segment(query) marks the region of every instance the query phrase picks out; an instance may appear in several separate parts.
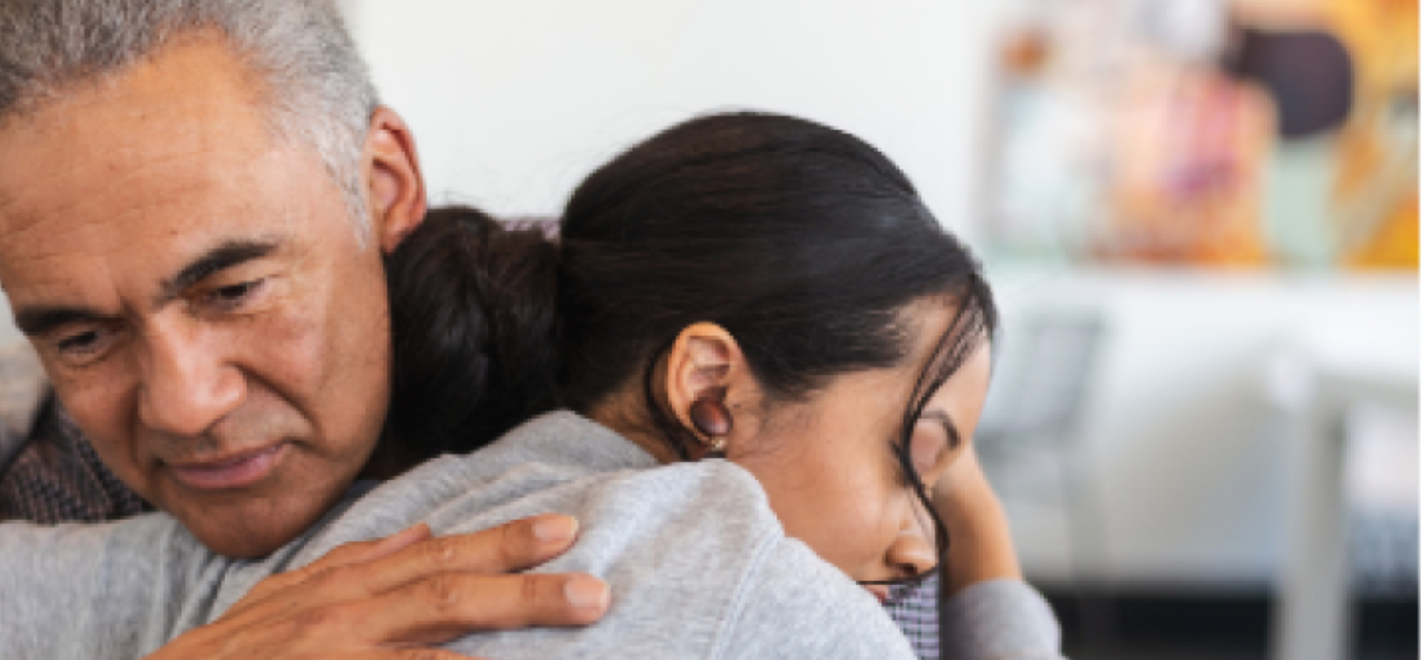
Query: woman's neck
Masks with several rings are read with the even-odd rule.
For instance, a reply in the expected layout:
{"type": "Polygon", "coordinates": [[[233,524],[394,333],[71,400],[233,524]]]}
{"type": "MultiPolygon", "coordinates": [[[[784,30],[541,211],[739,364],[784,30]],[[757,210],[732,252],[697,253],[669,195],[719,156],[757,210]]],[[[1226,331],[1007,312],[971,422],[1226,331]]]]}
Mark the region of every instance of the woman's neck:
{"type": "Polygon", "coordinates": [[[613,430],[652,455],[659,463],[664,464],[679,462],[680,458],[665,441],[662,435],[648,419],[641,401],[636,397],[623,394],[605,399],[592,406],[586,411],[580,411],[584,416],[613,430]]]}

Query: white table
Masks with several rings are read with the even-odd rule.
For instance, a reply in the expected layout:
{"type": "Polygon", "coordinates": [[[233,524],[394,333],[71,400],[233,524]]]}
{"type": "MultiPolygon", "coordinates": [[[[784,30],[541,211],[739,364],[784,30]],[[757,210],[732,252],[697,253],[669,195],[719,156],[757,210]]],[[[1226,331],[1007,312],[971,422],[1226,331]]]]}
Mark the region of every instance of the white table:
{"type": "Polygon", "coordinates": [[[1341,660],[1349,652],[1349,611],[1345,475],[1347,416],[1358,405],[1387,405],[1414,412],[1418,404],[1418,337],[1415,328],[1348,327],[1341,323],[1302,333],[1280,351],[1270,389],[1274,398],[1289,415],[1294,446],[1290,477],[1289,513],[1283,570],[1278,583],[1273,638],[1273,660],[1341,660]]]}

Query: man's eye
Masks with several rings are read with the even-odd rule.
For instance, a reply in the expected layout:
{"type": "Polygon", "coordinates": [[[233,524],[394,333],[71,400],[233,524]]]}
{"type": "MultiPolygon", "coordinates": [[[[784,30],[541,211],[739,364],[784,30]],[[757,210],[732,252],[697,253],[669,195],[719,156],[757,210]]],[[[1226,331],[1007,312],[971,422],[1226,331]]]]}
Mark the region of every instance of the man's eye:
{"type": "Polygon", "coordinates": [[[230,309],[239,306],[249,298],[259,291],[266,281],[259,279],[214,289],[204,296],[206,302],[222,309],[230,309]]]}
{"type": "Polygon", "coordinates": [[[89,330],[82,332],[70,335],[61,339],[57,343],[58,349],[63,352],[81,354],[93,350],[95,346],[99,343],[100,336],[100,332],[96,330],[89,330]]]}
{"type": "Polygon", "coordinates": [[[73,332],[59,336],[54,342],[56,352],[68,365],[81,366],[102,358],[119,335],[116,328],[97,327],[73,332]]]}

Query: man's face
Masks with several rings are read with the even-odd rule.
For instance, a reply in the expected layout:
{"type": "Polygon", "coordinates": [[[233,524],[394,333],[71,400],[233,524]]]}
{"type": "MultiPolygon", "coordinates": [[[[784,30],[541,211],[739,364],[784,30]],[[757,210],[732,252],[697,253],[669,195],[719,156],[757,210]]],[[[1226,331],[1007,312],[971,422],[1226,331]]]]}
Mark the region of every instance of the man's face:
{"type": "Polygon", "coordinates": [[[338,189],[311,150],[271,139],[249,79],[218,42],[197,40],[170,48],[112,83],[81,90],[0,127],[0,278],[20,326],[37,347],[59,397],[109,467],[145,499],[176,516],[210,549],[236,557],[265,554],[302,532],[332,505],[365,465],[378,438],[388,400],[389,330],[378,224],[369,246],[363,246],[338,189]]]}

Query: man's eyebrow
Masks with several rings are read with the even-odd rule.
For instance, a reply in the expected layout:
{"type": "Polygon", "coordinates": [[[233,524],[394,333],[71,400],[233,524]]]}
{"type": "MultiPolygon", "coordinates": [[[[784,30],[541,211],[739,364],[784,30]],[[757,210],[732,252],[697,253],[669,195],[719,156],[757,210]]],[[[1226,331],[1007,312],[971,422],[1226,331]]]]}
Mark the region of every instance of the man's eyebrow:
{"type": "MultiPolygon", "coordinates": [[[[157,299],[158,303],[162,304],[180,295],[185,289],[218,272],[269,255],[281,246],[278,239],[228,240],[208,251],[183,268],[174,276],[162,281],[157,299]]],[[[25,335],[31,337],[41,336],[65,325],[110,320],[115,317],[89,308],[69,306],[35,306],[15,308],[14,313],[14,325],[25,335]]]]}
{"type": "Polygon", "coordinates": [[[28,307],[15,310],[14,318],[15,325],[25,335],[31,337],[41,336],[67,324],[107,320],[111,317],[89,309],[74,307],[28,307]]]}
{"type": "Polygon", "coordinates": [[[181,269],[177,274],[161,283],[157,299],[159,306],[179,296],[188,288],[214,274],[241,264],[268,256],[280,246],[280,241],[275,239],[261,239],[255,240],[246,239],[227,241],[208,251],[181,269]]]}

